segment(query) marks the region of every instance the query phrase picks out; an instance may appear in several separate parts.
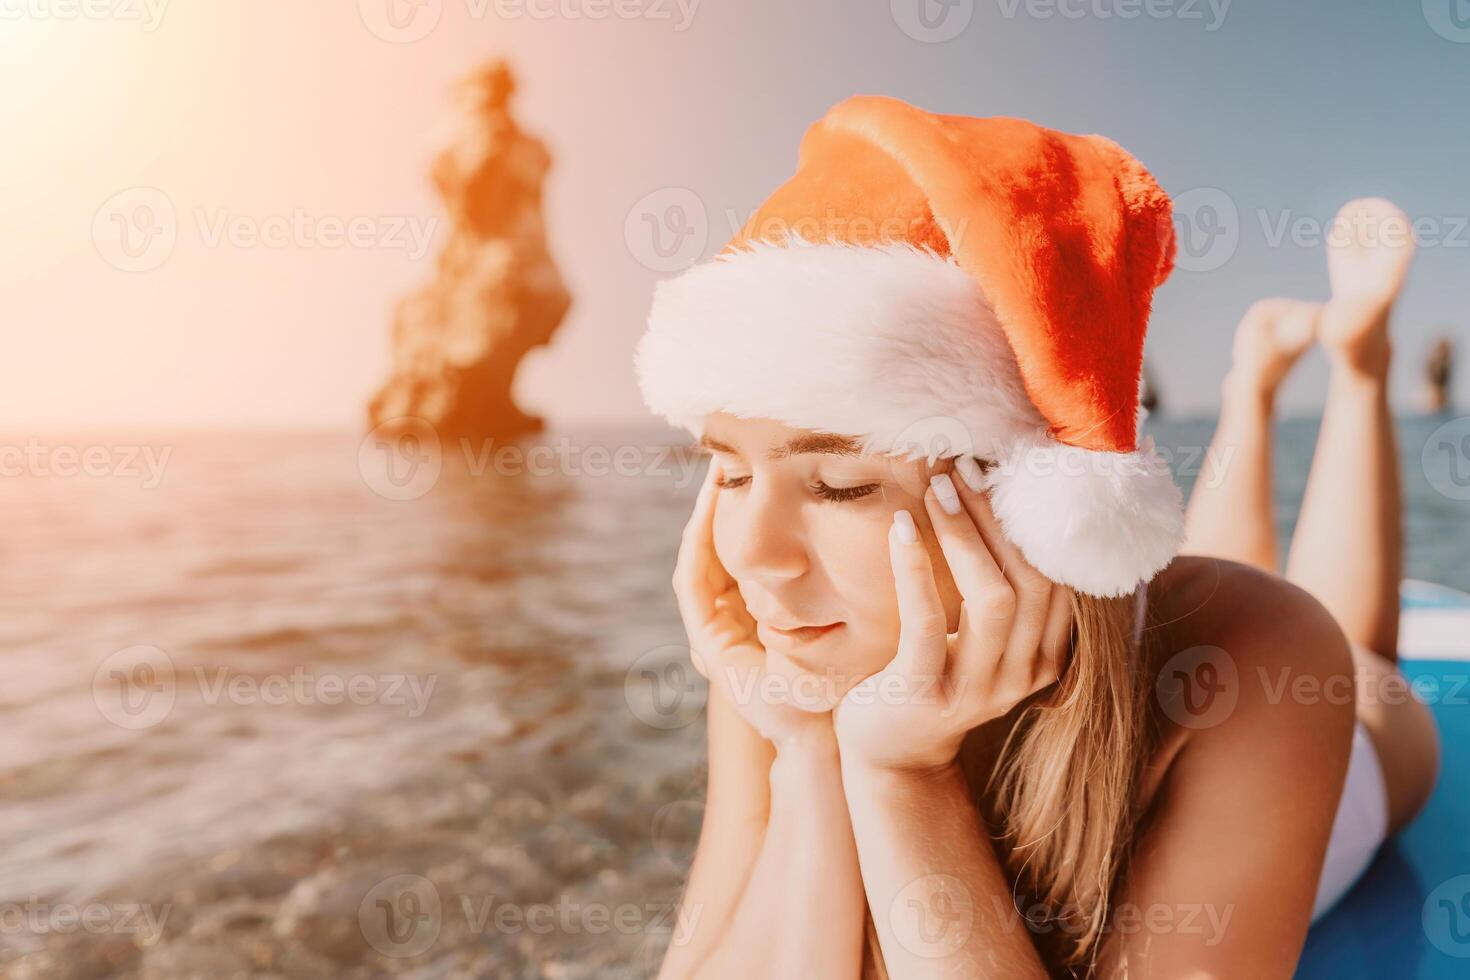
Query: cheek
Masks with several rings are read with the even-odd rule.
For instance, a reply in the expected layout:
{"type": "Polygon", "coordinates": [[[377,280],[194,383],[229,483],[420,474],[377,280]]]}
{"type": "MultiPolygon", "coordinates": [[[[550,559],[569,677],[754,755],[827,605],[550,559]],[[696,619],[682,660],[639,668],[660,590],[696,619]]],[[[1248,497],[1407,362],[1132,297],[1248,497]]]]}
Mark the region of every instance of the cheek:
{"type": "MultiPolygon", "coordinates": [[[[892,510],[887,510],[876,528],[867,528],[863,535],[849,534],[844,542],[831,544],[832,553],[840,555],[840,562],[832,568],[833,581],[843,596],[853,629],[849,638],[853,646],[844,651],[854,668],[874,672],[883,668],[896,652],[901,622],[887,536],[892,510]]],[[[906,508],[915,516],[933,568],[936,588],[946,612],[950,631],[957,629],[961,598],[922,501],[906,501],[906,508]]]]}
{"type": "Polygon", "coordinates": [[[849,627],[842,651],[844,666],[864,676],[881,670],[891,660],[896,648],[899,629],[898,606],[886,535],[891,521],[891,510],[885,510],[879,515],[868,515],[858,527],[856,521],[846,522],[846,528],[832,527],[828,542],[823,547],[822,554],[831,558],[825,563],[834,588],[841,595],[849,627]]]}
{"type": "Polygon", "coordinates": [[[711,524],[711,538],[715,556],[728,570],[730,566],[730,559],[736,557],[736,546],[740,538],[741,530],[738,519],[737,509],[729,500],[717,500],[711,524]]]}

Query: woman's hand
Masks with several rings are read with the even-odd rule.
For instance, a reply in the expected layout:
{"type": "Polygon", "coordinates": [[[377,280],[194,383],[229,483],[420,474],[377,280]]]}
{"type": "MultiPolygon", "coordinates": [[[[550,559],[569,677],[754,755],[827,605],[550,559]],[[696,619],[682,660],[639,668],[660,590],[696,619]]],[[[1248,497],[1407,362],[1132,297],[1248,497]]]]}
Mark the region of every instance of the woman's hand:
{"type": "Polygon", "coordinates": [[[791,747],[835,748],[831,712],[812,712],[799,707],[789,684],[766,670],[767,653],[755,634],[755,621],[748,611],[737,585],[716,556],[713,538],[713,522],[719,487],[720,461],[712,458],[690,519],[685,527],[672,583],[689,640],[693,665],[734,704],[741,717],[779,750],[791,747]]]}
{"type": "Polygon", "coordinates": [[[935,582],[930,558],[908,511],[896,511],[888,541],[901,619],[897,654],[886,668],[852,688],[835,710],[835,728],[844,767],[856,762],[883,769],[937,769],[953,763],[967,731],[1008,712],[1014,705],[1058,678],[1069,643],[1071,622],[1070,593],[1038,573],[1003,535],[984,493],[973,488],[982,478],[972,458],[961,459],[962,490],[945,473],[934,477],[923,499],[962,600],[958,632],[948,635],[946,614],[935,582]]]}

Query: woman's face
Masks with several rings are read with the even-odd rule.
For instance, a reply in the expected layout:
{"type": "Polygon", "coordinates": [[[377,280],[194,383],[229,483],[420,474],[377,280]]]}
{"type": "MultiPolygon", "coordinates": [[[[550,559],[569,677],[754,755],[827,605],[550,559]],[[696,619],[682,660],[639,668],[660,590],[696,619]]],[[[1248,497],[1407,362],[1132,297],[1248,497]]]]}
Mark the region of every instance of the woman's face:
{"type": "Polygon", "coordinates": [[[900,619],[887,541],[893,513],[901,507],[910,511],[930,554],[952,632],[957,627],[960,598],[929,521],[922,497],[932,474],[951,470],[952,461],[906,461],[886,455],[858,455],[856,441],[789,426],[772,420],[739,418],[722,412],[708,416],[702,445],[720,460],[723,476],[713,524],[716,555],[737,584],[768,655],[768,670],[801,684],[802,705],[817,710],[830,707],[853,685],[884,668],[896,653],[900,619]]]}

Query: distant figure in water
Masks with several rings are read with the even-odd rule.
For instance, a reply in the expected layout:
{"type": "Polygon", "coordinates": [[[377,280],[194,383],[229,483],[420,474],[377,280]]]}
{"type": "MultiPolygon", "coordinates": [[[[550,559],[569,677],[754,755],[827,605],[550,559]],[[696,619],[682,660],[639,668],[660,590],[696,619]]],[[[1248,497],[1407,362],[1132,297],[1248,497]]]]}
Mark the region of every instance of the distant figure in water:
{"type": "Polygon", "coordinates": [[[1154,380],[1152,373],[1145,364],[1142,373],[1140,395],[1140,403],[1144,410],[1152,416],[1160,410],[1161,398],[1159,390],[1154,380]]]}
{"type": "Polygon", "coordinates": [[[1425,359],[1421,400],[1426,414],[1438,414],[1450,409],[1450,397],[1453,374],[1454,346],[1450,337],[1441,336],[1434,343],[1425,359]]]}

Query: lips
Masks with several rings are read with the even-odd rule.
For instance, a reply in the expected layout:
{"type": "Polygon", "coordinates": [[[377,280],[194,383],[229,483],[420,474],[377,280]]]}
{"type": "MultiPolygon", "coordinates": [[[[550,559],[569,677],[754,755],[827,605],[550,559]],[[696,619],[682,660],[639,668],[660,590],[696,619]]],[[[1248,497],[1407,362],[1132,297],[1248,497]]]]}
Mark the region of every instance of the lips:
{"type": "Polygon", "coordinates": [[[791,628],[785,628],[769,625],[770,629],[779,635],[792,640],[803,641],[810,641],[826,635],[842,625],[840,622],[816,626],[803,626],[791,628]]]}

